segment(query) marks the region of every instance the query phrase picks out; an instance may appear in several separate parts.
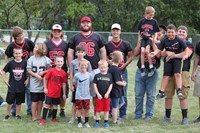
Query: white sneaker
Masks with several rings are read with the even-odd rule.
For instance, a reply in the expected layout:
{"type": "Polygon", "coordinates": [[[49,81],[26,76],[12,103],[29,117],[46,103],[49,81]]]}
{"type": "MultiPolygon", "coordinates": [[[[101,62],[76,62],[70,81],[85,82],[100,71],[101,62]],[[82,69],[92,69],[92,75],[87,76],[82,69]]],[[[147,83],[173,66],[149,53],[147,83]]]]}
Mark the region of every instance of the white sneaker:
{"type": "Polygon", "coordinates": [[[82,123],[78,123],[77,127],[80,128],[82,128],[82,123]]]}
{"type": "Polygon", "coordinates": [[[87,128],[90,128],[90,126],[88,122],[86,122],[85,125],[87,128]]]}
{"type": "Polygon", "coordinates": [[[73,124],[75,121],[74,117],[73,119],[72,117],[68,123],[73,124]]]}

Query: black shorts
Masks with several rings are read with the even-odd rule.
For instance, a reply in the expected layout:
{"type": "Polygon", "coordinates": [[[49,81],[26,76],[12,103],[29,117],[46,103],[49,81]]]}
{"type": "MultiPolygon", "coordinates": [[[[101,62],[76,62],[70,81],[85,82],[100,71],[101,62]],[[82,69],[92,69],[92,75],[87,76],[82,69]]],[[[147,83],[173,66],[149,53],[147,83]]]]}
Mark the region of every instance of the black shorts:
{"type": "Polygon", "coordinates": [[[169,62],[164,61],[164,76],[172,76],[176,73],[180,73],[181,69],[181,59],[180,59],[174,58],[176,59],[172,59],[168,61],[169,62]]]}
{"type": "Polygon", "coordinates": [[[44,93],[40,93],[30,92],[31,100],[33,102],[44,101],[45,97],[45,94],[44,93]]]}
{"type": "Polygon", "coordinates": [[[147,48],[145,47],[149,45],[152,46],[152,40],[150,39],[143,39],[142,37],[141,42],[141,48],[144,47],[142,48],[147,48]]]}
{"type": "Polygon", "coordinates": [[[8,92],[7,94],[6,101],[8,104],[13,104],[16,100],[16,104],[19,105],[25,102],[25,92],[15,93],[8,92]]]}
{"type": "Polygon", "coordinates": [[[72,93],[72,97],[71,102],[74,103],[75,103],[76,99],[75,98],[76,92],[76,88],[72,93]]]}
{"type": "Polygon", "coordinates": [[[50,105],[59,105],[60,103],[60,98],[53,98],[46,96],[45,97],[45,104],[50,105]]]}

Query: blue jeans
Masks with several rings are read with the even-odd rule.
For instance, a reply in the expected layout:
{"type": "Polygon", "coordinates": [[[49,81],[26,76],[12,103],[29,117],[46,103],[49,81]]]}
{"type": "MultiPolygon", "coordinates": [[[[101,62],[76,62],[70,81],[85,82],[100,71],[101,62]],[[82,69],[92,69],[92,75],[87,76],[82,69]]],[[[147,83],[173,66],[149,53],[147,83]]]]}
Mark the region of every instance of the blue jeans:
{"type": "Polygon", "coordinates": [[[126,85],[123,89],[124,91],[124,95],[121,97],[123,98],[125,103],[124,104],[120,109],[119,112],[120,117],[127,115],[126,114],[128,102],[127,97],[128,82],[128,73],[126,68],[123,72],[122,70],[122,76],[123,80],[125,80],[127,84],[126,85]]]}
{"type": "MultiPolygon", "coordinates": [[[[32,113],[31,110],[31,102],[32,104],[30,97],[30,91],[28,87],[25,91],[26,97],[27,113],[27,114],[31,114],[32,113]]],[[[12,111],[10,112],[15,113],[16,113],[16,104],[15,102],[12,106],[12,111]]]]}
{"type": "Polygon", "coordinates": [[[148,75],[148,71],[146,71],[147,74],[143,77],[141,77],[141,72],[139,68],[138,68],[136,72],[135,79],[135,112],[135,118],[141,118],[143,114],[143,110],[144,98],[146,92],[146,112],[145,117],[148,118],[153,118],[154,112],[155,95],[157,82],[158,80],[158,72],[157,70],[155,71],[153,76],[149,77],[146,75],[148,75]]]}

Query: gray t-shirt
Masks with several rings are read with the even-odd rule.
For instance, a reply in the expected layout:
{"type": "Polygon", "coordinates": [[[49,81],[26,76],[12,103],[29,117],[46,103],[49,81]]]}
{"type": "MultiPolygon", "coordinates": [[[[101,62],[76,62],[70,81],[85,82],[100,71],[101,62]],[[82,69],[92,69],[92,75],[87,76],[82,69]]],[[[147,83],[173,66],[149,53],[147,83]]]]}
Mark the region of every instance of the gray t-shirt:
{"type": "MultiPolygon", "coordinates": [[[[27,64],[27,70],[31,70],[35,73],[40,73],[38,72],[44,71],[50,68],[51,68],[52,65],[51,64],[52,60],[45,56],[44,56],[39,59],[36,59],[35,56],[32,56],[28,59],[27,64]]],[[[34,77],[30,75],[30,92],[35,92],[37,93],[44,92],[43,81],[43,80],[40,81],[38,80],[34,77]]]]}
{"type": "MultiPolygon", "coordinates": [[[[80,62],[78,58],[74,59],[71,63],[70,67],[70,71],[73,71],[73,75],[75,75],[77,72],[81,71],[79,69],[79,62],[80,62]]],[[[90,72],[92,71],[91,63],[88,61],[88,66],[87,71],[90,72]]]]}
{"type": "Polygon", "coordinates": [[[73,80],[73,82],[77,84],[76,92],[75,97],[75,99],[79,100],[83,100],[90,99],[90,85],[92,82],[92,76],[89,72],[83,73],[79,72],[75,74],[73,80]]]}

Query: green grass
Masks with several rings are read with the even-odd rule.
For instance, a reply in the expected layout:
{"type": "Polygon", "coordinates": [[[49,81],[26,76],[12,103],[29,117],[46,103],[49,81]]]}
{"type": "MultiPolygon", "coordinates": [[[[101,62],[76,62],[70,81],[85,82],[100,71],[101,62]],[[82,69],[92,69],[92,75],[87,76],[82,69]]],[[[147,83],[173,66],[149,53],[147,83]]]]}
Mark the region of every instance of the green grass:
{"type": "MultiPolygon", "coordinates": [[[[175,95],[173,103],[174,105],[172,111],[172,123],[162,123],[159,121],[163,118],[165,111],[164,104],[164,100],[156,101],[155,106],[155,112],[153,120],[149,122],[145,122],[143,119],[137,120],[131,120],[133,116],[135,108],[134,85],[135,80],[136,64],[137,60],[134,60],[132,64],[128,67],[129,77],[128,102],[129,101],[128,107],[128,111],[127,111],[129,119],[125,121],[124,125],[117,126],[113,126],[110,123],[110,128],[108,129],[101,128],[97,129],[92,128],[88,129],[84,127],[82,129],[78,129],[76,124],[68,124],[70,116],[71,108],[70,97],[67,101],[66,110],[67,115],[67,119],[60,119],[58,116],[59,122],[58,124],[54,124],[49,120],[47,120],[47,124],[42,126],[37,124],[39,123],[31,121],[31,117],[26,115],[26,107],[23,103],[22,110],[22,120],[17,120],[11,117],[8,121],[3,121],[6,111],[6,107],[0,107],[0,133],[22,133],[26,132],[33,133],[46,133],[46,132],[50,133],[57,132],[55,133],[68,132],[83,132],[87,133],[94,132],[98,133],[111,132],[124,132],[128,133],[130,132],[141,133],[145,132],[150,133],[154,132],[155,133],[159,133],[163,132],[172,133],[176,132],[177,133],[199,132],[199,124],[193,124],[192,121],[199,115],[198,102],[197,97],[192,96],[193,87],[193,83],[191,80],[191,87],[189,95],[189,112],[188,110],[189,125],[183,127],[180,123],[182,118],[181,111],[179,105],[179,101],[175,95]]],[[[7,88],[4,83],[0,79],[0,94],[5,98],[6,96],[7,88]]],[[[157,85],[157,91],[159,88],[161,79],[162,71],[162,65],[159,71],[159,81],[157,85]]],[[[90,123],[93,127],[94,121],[92,118],[92,114],[93,110],[91,106],[90,123]]],[[[144,106],[144,114],[145,112],[145,104],[144,106]]]]}

